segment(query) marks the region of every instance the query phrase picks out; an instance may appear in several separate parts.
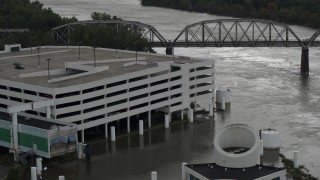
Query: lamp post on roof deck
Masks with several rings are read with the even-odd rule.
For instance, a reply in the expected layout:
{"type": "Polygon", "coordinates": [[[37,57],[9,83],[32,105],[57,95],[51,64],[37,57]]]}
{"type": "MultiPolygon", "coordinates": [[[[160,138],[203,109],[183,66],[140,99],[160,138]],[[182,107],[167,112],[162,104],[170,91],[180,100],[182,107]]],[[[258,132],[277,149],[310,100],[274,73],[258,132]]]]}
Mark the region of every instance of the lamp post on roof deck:
{"type": "Polygon", "coordinates": [[[78,56],[79,54],[79,59],[78,59],[80,62],[80,54],[81,46],[82,42],[79,42],[79,47],[78,51],[79,49],[78,56]]]}
{"type": "Polygon", "coordinates": [[[38,68],[40,68],[40,47],[37,47],[38,59],[38,68]]]}
{"type": "Polygon", "coordinates": [[[47,58],[49,59],[46,59],[48,63],[48,80],[50,80],[50,64],[51,58],[47,58]]]}
{"type": "Polygon", "coordinates": [[[95,48],[97,47],[93,46],[94,56],[94,67],[96,67],[96,57],[95,48]]]}
{"type": "Polygon", "coordinates": [[[139,43],[138,45],[139,40],[138,38],[138,40],[133,43],[136,45],[136,55],[135,53],[136,57],[136,61],[138,61],[137,57],[138,59],[138,47],[139,43]]]}
{"type": "Polygon", "coordinates": [[[116,50],[116,56],[114,57],[118,58],[118,41],[119,37],[118,39],[118,33],[119,29],[118,28],[118,24],[117,26],[117,31],[115,39],[116,41],[115,40],[116,50]]]}
{"type": "Polygon", "coordinates": [[[118,58],[118,45],[116,44],[118,44],[117,40],[118,42],[118,37],[116,37],[116,43],[115,41],[116,45],[116,56],[114,57],[118,58]]]}
{"type": "Polygon", "coordinates": [[[172,50],[172,53],[173,61],[175,61],[174,50],[172,50]]]}
{"type": "Polygon", "coordinates": [[[136,43],[136,55],[135,53],[136,57],[136,61],[137,61],[137,57],[138,45],[137,40],[136,43]]]}

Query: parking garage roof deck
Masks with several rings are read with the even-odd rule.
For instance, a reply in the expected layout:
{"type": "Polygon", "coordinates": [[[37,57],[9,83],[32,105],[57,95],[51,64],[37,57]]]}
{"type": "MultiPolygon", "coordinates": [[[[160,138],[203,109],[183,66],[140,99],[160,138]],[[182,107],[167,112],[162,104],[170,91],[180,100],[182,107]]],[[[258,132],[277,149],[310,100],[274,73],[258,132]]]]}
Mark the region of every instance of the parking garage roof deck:
{"type": "MultiPolygon", "coordinates": [[[[128,73],[144,70],[153,67],[145,65],[137,64],[124,67],[124,63],[135,62],[135,52],[124,51],[118,50],[118,58],[115,57],[115,50],[97,48],[95,55],[97,64],[97,68],[108,65],[109,69],[96,73],[58,82],[54,82],[48,83],[48,75],[45,73],[41,76],[33,77],[21,77],[22,74],[34,73],[37,72],[46,72],[48,67],[48,63],[46,59],[50,58],[50,71],[60,69],[65,69],[65,62],[71,62],[92,61],[92,63],[85,65],[88,66],[94,67],[93,60],[93,49],[90,47],[82,47],[80,53],[80,61],[79,60],[79,52],[78,47],[69,48],[63,47],[41,47],[40,52],[40,66],[39,68],[38,51],[36,48],[28,48],[20,52],[0,53],[0,75],[1,79],[46,87],[53,88],[65,87],[80,84],[91,82],[128,73]],[[23,69],[16,69],[14,63],[18,63],[25,68],[23,69]],[[119,59],[119,62],[101,62],[105,60],[112,60],[119,59]],[[132,58],[127,61],[122,60],[125,58],[132,58]]],[[[138,53],[138,58],[143,58],[143,60],[139,60],[139,62],[146,62],[150,63],[163,62],[172,62],[173,58],[172,56],[161,55],[148,53],[138,53]]],[[[199,61],[184,57],[175,57],[175,63],[194,63],[199,61]]],[[[53,79],[64,77],[68,75],[61,74],[59,75],[50,75],[52,80],[53,79]]]]}

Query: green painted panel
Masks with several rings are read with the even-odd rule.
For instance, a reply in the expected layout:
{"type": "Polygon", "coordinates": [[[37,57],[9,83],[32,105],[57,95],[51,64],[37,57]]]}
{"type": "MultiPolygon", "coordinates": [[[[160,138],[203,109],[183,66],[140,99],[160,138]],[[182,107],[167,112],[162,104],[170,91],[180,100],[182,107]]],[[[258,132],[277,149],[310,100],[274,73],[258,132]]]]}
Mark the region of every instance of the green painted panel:
{"type": "Polygon", "coordinates": [[[11,139],[10,130],[6,129],[0,128],[0,141],[4,141],[10,143],[11,141],[11,139]]]}
{"type": "Polygon", "coordinates": [[[33,144],[35,144],[37,145],[37,149],[41,151],[48,152],[48,140],[45,138],[35,136],[19,132],[19,145],[31,148],[31,149],[33,148],[33,144]]]}

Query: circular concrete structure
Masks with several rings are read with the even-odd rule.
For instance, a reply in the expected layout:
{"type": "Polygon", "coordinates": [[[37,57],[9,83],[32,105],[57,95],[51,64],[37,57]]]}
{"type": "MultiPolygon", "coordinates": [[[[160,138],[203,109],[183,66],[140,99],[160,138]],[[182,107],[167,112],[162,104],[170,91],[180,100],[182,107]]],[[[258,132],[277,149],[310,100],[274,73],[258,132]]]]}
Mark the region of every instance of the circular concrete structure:
{"type": "Polygon", "coordinates": [[[243,124],[231,124],[222,129],[215,137],[214,142],[214,155],[215,163],[220,166],[232,168],[243,168],[255,166],[255,165],[260,163],[260,145],[261,147],[259,135],[257,131],[247,125],[243,124]],[[227,151],[227,149],[238,149],[237,152],[238,153],[227,151]],[[239,151],[242,149],[244,151],[239,151]]]}
{"type": "Polygon", "coordinates": [[[269,149],[275,149],[280,148],[280,135],[279,131],[278,131],[274,129],[265,129],[261,131],[261,139],[263,140],[263,144],[264,148],[269,149]]]}

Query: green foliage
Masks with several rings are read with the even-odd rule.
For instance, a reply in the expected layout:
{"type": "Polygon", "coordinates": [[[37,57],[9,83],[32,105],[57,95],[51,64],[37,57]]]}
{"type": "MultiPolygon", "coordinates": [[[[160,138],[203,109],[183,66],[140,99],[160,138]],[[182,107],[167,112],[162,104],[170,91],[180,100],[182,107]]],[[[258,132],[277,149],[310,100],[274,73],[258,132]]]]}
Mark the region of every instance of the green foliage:
{"type": "Polygon", "coordinates": [[[165,7],[190,11],[203,12],[211,14],[230,16],[240,17],[247,18],[258,18],[272,20],[292,24],[296,24],[303,25],[315,28],[320,28],[320,0],[161,0],[163,1],[155,0],[142,0],[142,5],[149,6],[154,6],[165,7]]]}
{"type": "Polygon", "coordinates": [[[77,21],[76,18],[63,18],[57,14],[53,12],[50,8],[44,8],[42,4],[38,1],[22,0],[0,0],[0,28],[6,29],[11,28],[25,28],[31,31],[27,33],[17,33],[13,35],[0,39],[0,48],[3,48],[3,44],[8,44],[17,43],[22,44],[23,47],[45,45],[52,44],[52,39],[50,31],[54,27],[67,23],[77,21]]]}
{"type": "Polygon", "coordinates": [[[0,28],[28,28],[34,31],[45,32],[56,26],[63,24],[70,21],[74,21],[76,18],[63,18],[58,15],[51,10],[51,8],[44,8],[42,4],[38,1],[31,2],[28,0],[1,0],[0,13],[0,28]]]}
{"type": "MultiPolygon", "coordinates": [[[[87,26],[83,25],[75,26],[71,34],[70,43],[72,45],[77,45],[80,43],[89,46],[111,48],[126,49],[131,50],[148,51],[152,49],[149,49],[147,39],[143,38],[143,31],[139,29],[134,29],[130,26],[124,25],[119,24],[117,33],[114,28],[115,28],[114,24],[110,25],[99,26],[87,26]]],[[[105,13],[95,12],[91,14],[92,20],[123,20],[115,16],[112,16],[105,13]]]]}
{"type": "Polygon", "coordinates": [[[108,14],[99,12],[94,12],[91,14],[91,18],[94,20],[122,20],[122,19],[115,16],[112,16],[108,14]]]}
{"type": "MultiPolygon", "coordinates": [[[[64,18],[54,12],[49,8],[44,8],[42,4],[38,1],[22,0],[0,0],[0,29],[17,28],[26,28],[31,31],[27,33],[16,33],[10,36],[2,37],[0,36],[0,51],[5,44],[10,44],[17,43],[22,45],[22,47],[31,47],[54,44],[51,29],[54,27],[68,23],[77,21],[77,18],[64,18]]],[[[71,41],[69,45],[77,45],[81,42],[84,46],[96,46],[100,47],[124,49],[144,51],[153,51],[148,45],[147,39],[142,38],[143,31],[138,29],[136,30],[124,25],[119,26],[120,28],[119,32],[115,34],[111,25],[101,26],[80,26],[75,27],[71,34],[71,41]]],[[[92,20],[123,20],[115,16],[112,16],[105,13],[95,12],[91,14],[92,20]]]]}
{"type": "Polygon", "coordinates": [[[284,166],[287,171],[287,173],[291,175],[294,180],[316,180],[318,179],[314,177],[307,173],[309,172],[304,166],[300,166],[299,169],[294,168],[294,164],[293,161],[289,160],[282,154],[278,155],[280,156],[281,160],[284,165],[284,166]],[[304,172],[305,171],[307,172],[304,172]]]}

